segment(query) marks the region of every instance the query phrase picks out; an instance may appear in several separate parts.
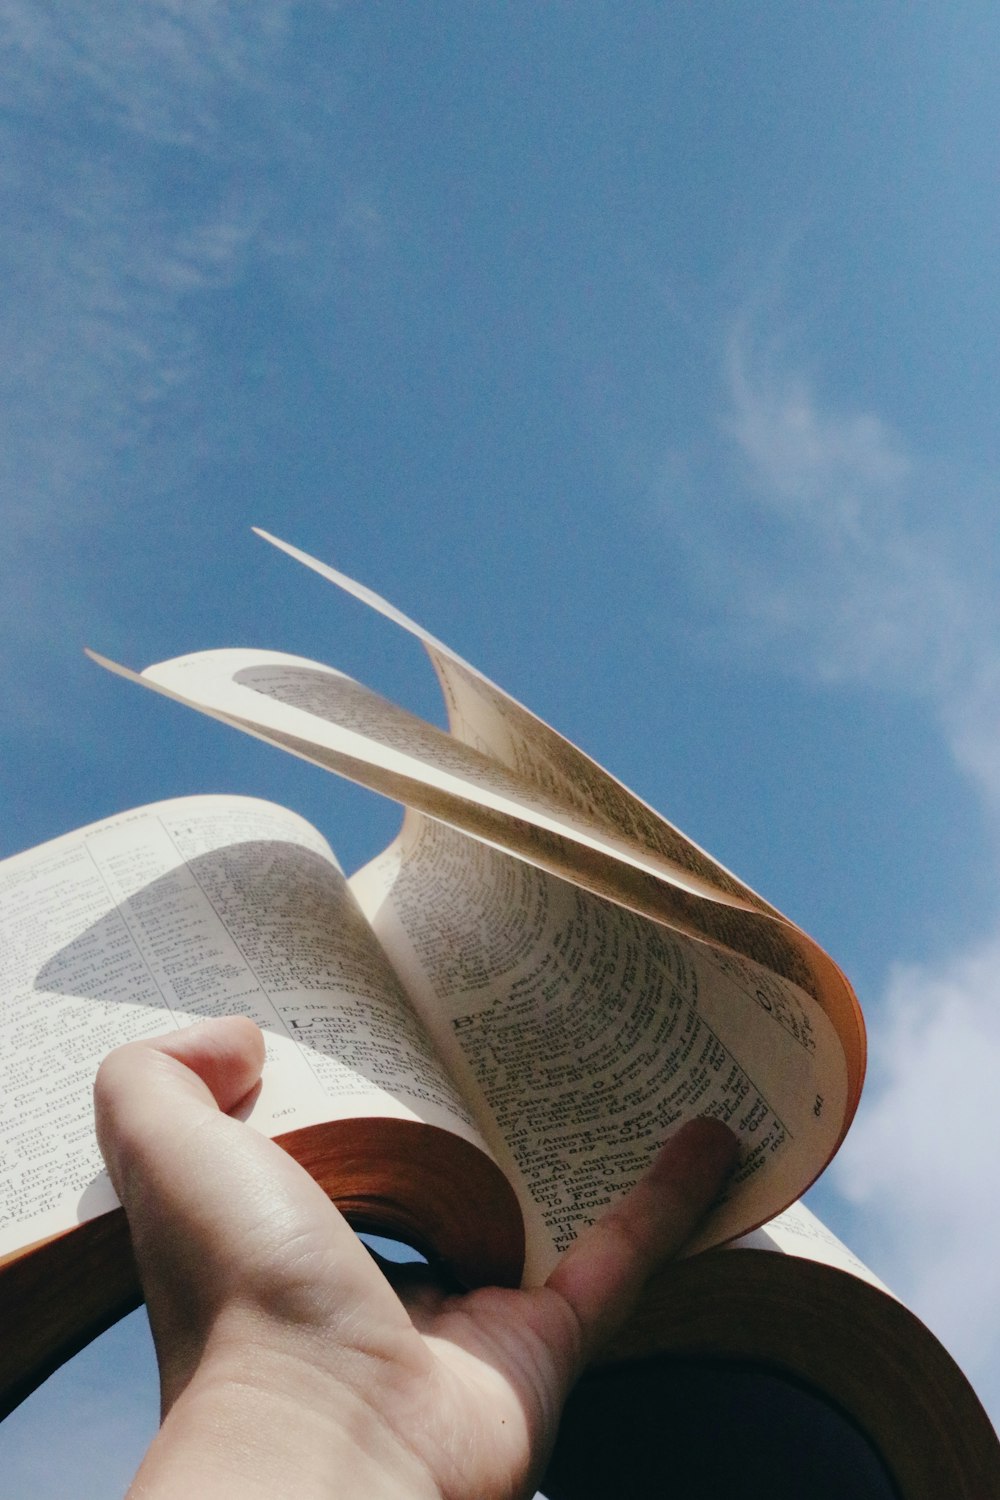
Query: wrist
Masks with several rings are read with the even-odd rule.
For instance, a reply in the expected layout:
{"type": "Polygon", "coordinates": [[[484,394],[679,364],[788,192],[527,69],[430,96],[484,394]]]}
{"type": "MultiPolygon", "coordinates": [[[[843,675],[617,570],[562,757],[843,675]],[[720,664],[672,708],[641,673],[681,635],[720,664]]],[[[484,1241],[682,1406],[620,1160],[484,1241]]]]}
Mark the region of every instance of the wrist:
{"type": "Polygon", "coordinates": [[[387,1415],[353,1383],[285,1348],[262,1347],[252,1341],[210,1352],[166,1416],[129,1493],[131,1500],[173,1500],[174,1496],[198,1494],[201,1500],[274,1500],[275,1495],[294,1495],[300,1500],[441,1500],[441,1491],[422,1459],[400,1439],[387,1415]]]}

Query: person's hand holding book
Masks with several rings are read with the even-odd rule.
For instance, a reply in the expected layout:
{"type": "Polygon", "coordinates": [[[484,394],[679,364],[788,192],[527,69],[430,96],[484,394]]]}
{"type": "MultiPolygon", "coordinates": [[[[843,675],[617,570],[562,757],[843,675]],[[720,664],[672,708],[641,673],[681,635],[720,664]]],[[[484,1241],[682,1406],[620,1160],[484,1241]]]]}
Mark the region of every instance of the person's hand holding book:
{"type": "Polygon", "coordinates": [[[543,1469],[566,1395],[592,1352],[623,1322],[651,1271],[681,1248],[720,1190],[734,1162],[736,1140],[716,1121],[696,1120],[679,1131],[635,1190],[577,1240],[541,1289],[448,1294],[425,1268],[399,1268],[393,1286],[316,1183],[279,1146],[226,1114],[255,1086],[263,1063],[262,1034],[248,1021],[228,1018],[116,1050],[102,1066],[95,1091],[101,1147],[128,1215],[160,1364],[163,1425],[141,1468],[135,1493],[149,1498],[191,1492],[203,1497],[344,1496],[477,1497],[529,1495],[543,1469]]]}

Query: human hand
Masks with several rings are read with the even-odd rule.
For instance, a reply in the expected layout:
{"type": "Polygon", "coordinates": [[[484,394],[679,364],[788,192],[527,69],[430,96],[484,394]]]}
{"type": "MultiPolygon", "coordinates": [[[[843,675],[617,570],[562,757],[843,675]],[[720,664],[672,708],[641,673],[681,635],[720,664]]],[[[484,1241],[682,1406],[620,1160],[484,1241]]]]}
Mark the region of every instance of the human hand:
{"type": "Polygon", "coordinates": [[[734,1163],[736,1144],[728,1129],[713,1120],[694,1121],[677,1133],[636,1188],[574,1243],[542,1288],[447,1294],[426,1268],[398,1267],[392,1285],[321,1189],[279,1146],[226,1114],[254,1087],[264,1062],[263,1038],[252,1022],[231,1017],[118,1049],[103,1062],[95,1088],[98,1137],[127,1214],[158,1355],[163,1423],[129,1492],[137,1500],[196,1494],[204,1500],[353,1497],[369,1500],[508,1500],[532,1494],[546,1461],[568,1390],[595,1350],[624,1320],[649,1275],[684,1244],[718,1193],[734,1163]]]}

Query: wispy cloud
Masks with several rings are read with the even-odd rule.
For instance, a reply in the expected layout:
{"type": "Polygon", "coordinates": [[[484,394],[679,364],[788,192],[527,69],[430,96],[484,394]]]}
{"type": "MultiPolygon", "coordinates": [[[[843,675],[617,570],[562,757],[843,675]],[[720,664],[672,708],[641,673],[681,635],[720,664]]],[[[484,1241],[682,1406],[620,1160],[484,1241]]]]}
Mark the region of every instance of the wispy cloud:
{"type": "MultiPolygon", "coordinates": [[[[807,676],[873,685],[889,693],[919,697],[934,714],[958,770],[971,777],[1000,836],[1000,615],[990,579],[995,553],[997,475],[993,482],[923,456],[874,411],[836,409],[775,345],[761,347],[744,322],[734,329],[726,360],[727,412],[733,492],[726,503],[755,539],[733,566],[742,577],[740,608],[756,624],[755,646],[770,644],[807,676]]],[[[972,950],[928,966],[899,961],[871,1018],[873,1065],[865,1101],[832,1175],[846,1198],[864,1207],[869,1243],[880,1248],[882,1272],[956,1353],[996,1412],[1000,1412],[1000,1377],[992,1333],[1000,1323],[1000,1202],[992,1125],[1000,1060],[1000,910],[995,925],[972,950]]]]}
{"type": "Polygon", "coordinates": [[[977,584],[981,566],[962,554],[978,519],[969,513],[969,479],[918,456],[876,412],[838,408],[821,400],[808,376],[781,359],[778,347],[762,345],[741,321],[730,339],[726,361],[728,407],[724,420],[734,463],[734,509],[755,536],[745,568],[745,600],[764,639],[794,632],[806,670],[832,680],[864,681],[930,698],[946,712],[963,699],[981,668],[983,652],[1000,651],[1000,616],[990,594],[977,584]],[[984,620],[993,631],[984,641],[984,620]]]}
{"type": "Polygon", "coordinates": [[[727,426],[754,471],[758,485],[768,503],[781,507],[787,514],[802,513],[857,542],[863,540],[862,518],[873,502],[882,506],[912,472],[913,465],[898,439],[874,413],[820,411],[814,393],[803,373],[774,368],[774,355],[751,345],[746,327],[741,324],[729,341],[727,368],[731,413],[727,426]]]}
{"type": "Polygon", "coordinates": [[[4,223],[4,316],[0,331],[0,366],[6,431],[3,495],[18,497],[7,519],[22,527],[80,521],[71,499],[80,500],[138,438],[151,404],[183,383],[194,366],[198,334],[192,305],[199,294],[230,284],[241,272],[248,248],[260,230],[270,196],[263,159],[274,153],[262,100],[289,5],[182,5],[163,0],[100,9],[79,2],[50,7],[0,0],[5,36],[3,159],[0,194],[4,223]],[[243,112],[248,129],[233,133],[231,116],[243,112]]]}
{"type": "Polygon", "coordinates": [[[297,0],[252,0],[245,4],[152,0],[96,6],[77,0],[56,5],[0,0],[5,60],[0,86],[0,275],[5,289],[0,315],[0,517],[3,553],[0,623],[10,653],[24,653],[18,671],[2,684],[11,725],[30,726],[41,711],[25,662],[48,662],[77,632],[68,614],[85,606],[97,631],[103,595],[93,550],[111,533],[128,548],[137,504],[162,535],[189,523],[205,502],[197,481],[226,440],[237,446],[241,435],[220,392],[243,377],[219,348],[217,308],[227,294],[298,273],[329,277],[334,250],[348,243],[370,256],[382,226],[377,208],[337,176],[335,125],[336,81],[304,48],[296,26],[317,10],[297,0]],[[299,196],[316,188],[306,243],[298,216],[299,196]]]}
{"type": "Polygon", "coordinates": [[[126,524],[140,471],[145,505],[180,487],[200,455],[197,420],[191,420],[189,444],[154,454],[157,419],[166,402],[182,404],[199,365],[198,299],[237,278],[260,222],[260,207],[215,150],[210,115],[221,107],[207,74],[222,67],[223,37],[205,35],[204,19],[220,8],[194,5],[185,21],[174,7],[147,4],[99,11],[81,4],[44,8],[3,0],[0,10],[6,41],[0,132],[0,215],[4,224],[0,269],[5,291],[0,318],[0,492],[4,560],[0,626],[19,671],[3,684],[9,724],[30,733],[43,711],[30,680],[78,635],[73,611],[100,609],[100,583],[86,559],[103,527],[126,524]],[[180,171],[195,190],[172,204],[161,183],[180,171]],[[201,135],[197,147],[176,145],[183,133],[201,135]]]}
{"type": "Polygon", "coordinates": [[[127,132],[204,152],[218,149],[227,131],[226,108],[234,92],[263,94],[271,80],[269,63],[286,35],[297,0],[272,0],[271,4],[173,0],[139,0],[131,5],[120,0],[96,8],[85,0],[63,0],[58,4],[40,5],[29,0],[1,0],[0,11],[9,55],[2,88],[7,104],[26,110],[68,106],[76,119],[102,117],[113,120],[127,132]],[[52,99],[52,83],[63,86],[61,98],[52,99]]]}
{"type": "Polygon", "coordinates": [[[1000,816],[1000,599],[995,584],[1000,547],[997,524],[1000,476],[976,474],[960,464],[920,454],[874,412],[841,409],[821,400],[807,376],[781,360],[777,345],[761,346],[741,320],[729,340],[725,367],[728,402],[722,426],[730,439],[735,485],[726,502],[736,523],[754,532],[753,544],[726,563],[743,575],[742,608],[756,626],[756,644],[796,645],[789,659],[805,672],[832,681],[862,682],[921,699],[934,711],[956,764],[975,780],[988,804],[1000,816]]]}
{"type": "Polygon", "coordinates": [[[933,968],[897,965],[872,1028],[873,1065],[868,1103],[838,1160],[834,1175],[842,1193],[876,1221],[879,1250],[891,1264],[898,1289],[936,1329],[966,1368],[980,1377],[981,1394],[1000,1412],[1000,1368],[996,1363],[996,1329],[1000,1320],[1000,1207],[995,1190],[998,1174],[993,1115],[1000,1062],[1000,931],[984,939],[975,949],[933,968]]]}

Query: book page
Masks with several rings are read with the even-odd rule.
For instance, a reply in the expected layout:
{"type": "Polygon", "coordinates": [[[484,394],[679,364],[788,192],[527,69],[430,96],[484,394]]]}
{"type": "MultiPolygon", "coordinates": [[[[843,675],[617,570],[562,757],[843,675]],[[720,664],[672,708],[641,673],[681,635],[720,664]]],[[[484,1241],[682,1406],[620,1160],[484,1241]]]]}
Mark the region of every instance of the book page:
{"type": "Polygon", "coordinates": [[[859,1101],[865,1065],[865,1031],[856,998],[841,971],[805,934],[748,891],[582,754],[379,597],[288,546],[276,544],[419,636],[438,665],[453,722],[485,749],[432,727],[331,668],[278,652],[205,651],[149,667],[140,676],[99,657],[109,669],[369,787],[576,884],[677,930],[728,948],[810,993],[820,1004],[840,1037],[849,1082],[837,1141],[842,1138],[859,1101]]]}
{"type": "Polygon", "coordinates": [[[425,629],[372,590],[258,527],[256,534],[410,633],[423,644],[437,673],[445,698],[451,736],[509,769],[543,794],[543,804],[577,814],[589,825],[597,825],[638,853],[653,855],[677,872],[683,871],[714,891],[776,915],[776,910],[577,747],[425,629]]]}
{"type": "Polygon", "coordinates": [[[475,1103],[485,1136],[520,1195],[529,1237],[528,1279],[543,1280],[558,1254],[644,1171],[669,1133],[689,1118],[709,1113],[726,1121],[741,1139],[738,1175],[693,1248],[719,1243],[772,1216],[806,1189],[839,1140],[848,1084],[842,1047],[821,1006],[806,991],[747,960],[713,948],[412,812],[397,843],[352,879],[353,888],[469,1102],[475,1103]]]}
{"type": "Polygon", "coordinates": [[[513,771],[401,709],[333,669],[282,653],[231,650],[198,653],[150,667],[140,676],[101,657],[94,658],[113,671],[498,846],[591,890],[677,928],[731,947],[808,990],[822,1005],[840,1035],[848,1065],[849,1087],[842,1131],[856,1108],[864,1069],[864,1031],[857,1000],[837,966],[793,924],[720,892],[692,871],[681,871],[653,855],[641,854],[583,814],[549,806],[540,790],[513,771]]]}
{"type": "Polygon", "coordinates": [[[639,848],[599,818],[571,805],[561,805],[540,785],[389,701],[344,674],[314,661],[280,652],[231,649],[198,652],[147,667],[140,675],[91,651],[92,658],[107,669],[409,805],[500,841],[513,820],[666,881],[689,893],[742,907],[749,905],[735,894],[721,892],[716,882],[657,853],[639,848]]]}
{"type": "Polygon", "coordinates": [[[101,1059],[118,1044],[183,1026],[201,1017],[243,1013],[262,1025],[268,1049],[263,1085],[247,1111],[251,1123],[270,1135],[336,1119],[386,1116],[444,1126],[480,1146],[481,1138],[353,898],[327,844],[302,818],[273,805],[239,797],[197,797],[165,802],[107,819],[5,861],[0,867],[0,1156],[1,1167],[0,1256],[104,1211],[116,1202],[97,1149],[92,1120],[92,1083],[101,1059]]]}
{"type": "Polygon", "coordinates": [[[766,1224],[726,1246],[727,1250],[761,1250],[796,1256],[821,1263],[849,1273],[893,1297],[890,1288],[802,1202],[796,1202],[766,1224]]]}
{"type": "Polygon", "coordinates": [[[665,865],[705,883],[716,894],[776,915],[776,910],[574,744],[480,673],[438,646],[426,646],[445,695],[451,735],[480,749],[540,789],[554,804],[571,809],[609,832],[635,850],[657,856],[665,865]]]}

